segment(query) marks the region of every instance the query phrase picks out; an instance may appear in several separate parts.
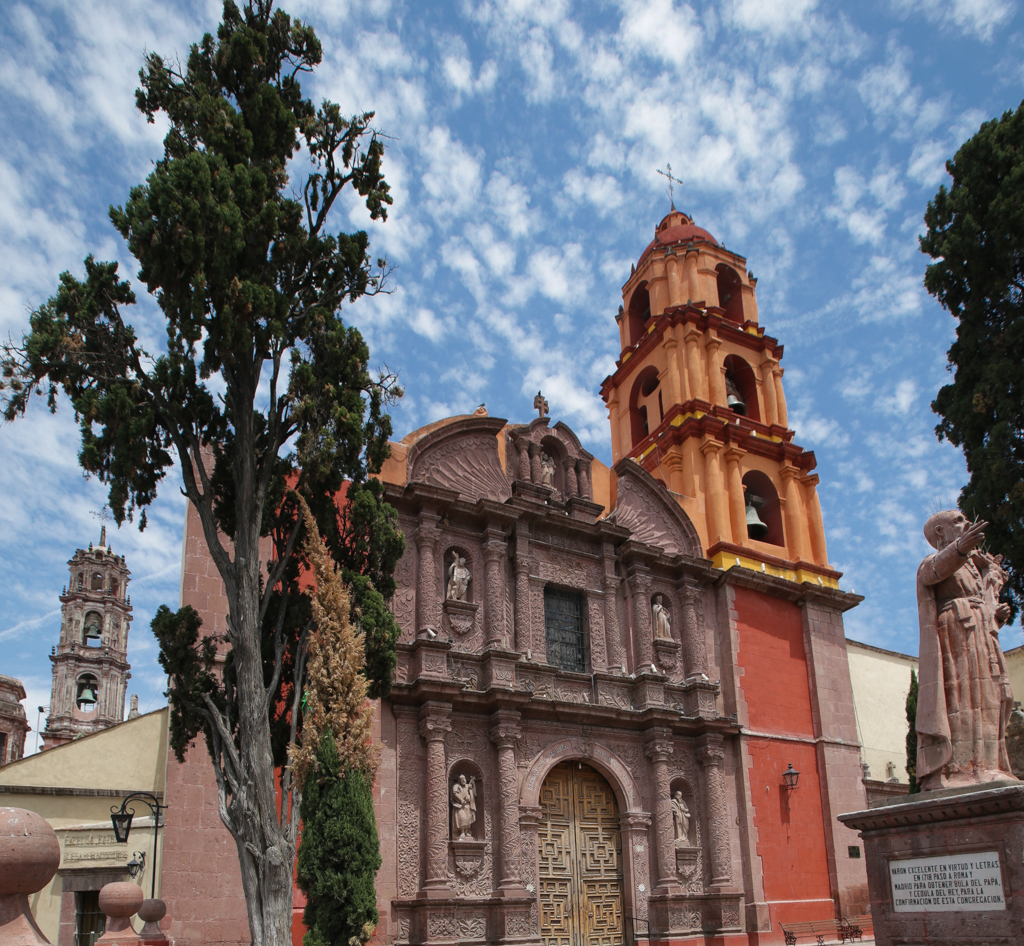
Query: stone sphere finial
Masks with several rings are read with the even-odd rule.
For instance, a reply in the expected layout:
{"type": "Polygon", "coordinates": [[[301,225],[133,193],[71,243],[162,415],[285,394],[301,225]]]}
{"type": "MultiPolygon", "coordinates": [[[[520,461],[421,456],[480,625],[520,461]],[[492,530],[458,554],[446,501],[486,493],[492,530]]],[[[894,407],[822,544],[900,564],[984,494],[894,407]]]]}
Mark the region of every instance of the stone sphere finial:
{"type": "Polygon", "coordinates": [[[41,890],[51,881],[59,866],[61,854],[59,842],[52,828],[46,820],[34,812],[18,808],[0,807],[0,946],[29,946],[48,943],[31,914],[27,896],[41,890]]]}
{"type": "Polygon", "coordinates": [[[100,891],[98,899],[100,909],[108,918],[104,934],[97,940],[97,944],[118,944],[118,946],[137,946],[142,942],[139,936],[132,928],[129,918],[138,912],[144,901],[143,891],[134,883],[124,881],[106,884],[100,891]]]}

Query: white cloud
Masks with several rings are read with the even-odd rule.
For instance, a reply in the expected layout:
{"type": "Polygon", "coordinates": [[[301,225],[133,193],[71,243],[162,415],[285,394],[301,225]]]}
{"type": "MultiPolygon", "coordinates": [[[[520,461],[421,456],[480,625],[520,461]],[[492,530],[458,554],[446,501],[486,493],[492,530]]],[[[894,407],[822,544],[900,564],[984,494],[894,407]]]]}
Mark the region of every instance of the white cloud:
{"type": "Polygon", "coordinates": [[[907,415],[914,405],[917,395],[917,382],[911,378],[902,380],[897,384],[893,393],[880,397],[876,402],[876,407],[886,413],[903,415],[907,415]]]}
{"type": "Polygon", "coordinates": [[[727,9],[732,22],[744,29],[751,31],[764,31],[774,35],[791,34],[795,30],[800,31],[805,24],[807,18],[817,6],[817,0],[735,0],[727,9]]]}
{"type": "Polygon", "coordinates": [[[636,55],[648,55],[656,57],[678,69],[684,68],[702,40],[702,30],[695,13],[689,5],[683,4],[677,7],[672,0],[626,0],[619,34],[623,45],[636,55]]]}
{"type": "Polygon", "coordinates": [[[1016,13],[1016,4],[1008,0],[893,0],[893,9],[900,14],[922,13],[931,22],[936,23],[951,31],[966,32],[983,41],[991,41],[995,29],[1008,23],[1016,13]]]}

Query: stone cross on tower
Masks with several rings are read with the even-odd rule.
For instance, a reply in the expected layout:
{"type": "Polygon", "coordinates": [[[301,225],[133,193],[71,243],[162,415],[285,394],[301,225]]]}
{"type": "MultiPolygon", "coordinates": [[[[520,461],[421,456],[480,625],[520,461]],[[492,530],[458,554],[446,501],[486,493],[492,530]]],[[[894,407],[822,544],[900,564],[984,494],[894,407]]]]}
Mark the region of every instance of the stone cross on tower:
{"type": "Polygon", "coordinates": [[[670,205],[672,211],[675,211],[673,184],[678,183],[682,184],[682,181],[673,176],[670,163],[667,163],[665,172],[659,169],[656,169],[659,174],[667,178],[669,183],[670,205]]]}
{"type": "Polygon", "coordinates": [[[539,417],[543,418],[548,415],[549,407],[547,399],[543,397],[541,391],[538,391],[538,393],[534,400],[533,407],[539,411],[539,417]]]}

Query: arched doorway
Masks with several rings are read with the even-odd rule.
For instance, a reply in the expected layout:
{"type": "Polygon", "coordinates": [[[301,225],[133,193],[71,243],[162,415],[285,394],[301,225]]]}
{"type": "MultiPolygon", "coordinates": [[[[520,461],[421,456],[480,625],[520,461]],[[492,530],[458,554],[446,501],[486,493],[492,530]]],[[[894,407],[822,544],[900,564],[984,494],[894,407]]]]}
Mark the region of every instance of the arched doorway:
{"type": "Polygon", "coordinates": [[[611,786],[595,769],[577,761],[565,761],[551,769],[542,785],[539,799],[542,812],[538,835],[538,888],[541,918],[541,938],[546,946],[623,946],[623,876],[618,804],[611,786]]]}

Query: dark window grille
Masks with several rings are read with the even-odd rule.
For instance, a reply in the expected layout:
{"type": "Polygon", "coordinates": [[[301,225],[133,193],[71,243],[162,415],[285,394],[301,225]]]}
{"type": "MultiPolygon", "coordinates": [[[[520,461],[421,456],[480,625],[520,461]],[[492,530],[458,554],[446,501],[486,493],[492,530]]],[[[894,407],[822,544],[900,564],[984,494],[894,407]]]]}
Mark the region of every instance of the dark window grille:
{"type": "Polygon", "coordinates": [[[583,615],[583,596],[576,592],[545,588],[544,598],[545,606],[546,661],[562,670],[574,672],[587,672],[586,644],[583,615]]]}
{"type": "Polygon", "coordinates": [[[94,946],[95,942],[105,931],[105,916],[100,909],[98,901],[99,890],[76,892],[76,915],[75,946],[94,946]]]}

